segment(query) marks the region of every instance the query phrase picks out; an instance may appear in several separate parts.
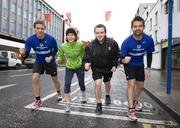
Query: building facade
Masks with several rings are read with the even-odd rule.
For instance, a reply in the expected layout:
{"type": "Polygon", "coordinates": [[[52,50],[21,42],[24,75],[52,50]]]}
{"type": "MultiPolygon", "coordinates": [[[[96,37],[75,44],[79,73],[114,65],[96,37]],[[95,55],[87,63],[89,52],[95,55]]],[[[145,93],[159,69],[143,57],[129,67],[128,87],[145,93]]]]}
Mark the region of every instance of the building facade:
{"type": "MultiPolygon", "coordinates": [[[[145,22],[145,32],[153,37],[155,44],[155,51],[153,55],[153,59],[152,68],[159,69],[166,69],[167,67],[167,49],[168,45],[167,41],[168,37],[168,0],[159,0],[155,3],[148,4],[140,4],[140,5],[136,14],[144,18],[145,22]]],[[[176,69],[180,69],[180,23],[179,25],[180,17],[180,0],[174,0],[173,3],[173,26],[172,24],[173,30],[173,34],[172,61],[172,68],[176,69]]]]}
{"type": "MultiPolygon", "coordinates": [[[[64,31],[63,24],[63,16],[61,15],[57,12],[43,0],[0,0],[0,38],[7,40],[15,41],[14,42],[16,47],[16,43],[23,42],[27,39],[26,38],[34,33],[33,26],[34,21],[38,20],[39,19],[45,20],[46,26],[46,33],[47,33],[54,36],[59,46],[63,39],[64,34],[63,36],[64,31]]],[[[3,44],[6,45],[8,44],[3,44]]]]}

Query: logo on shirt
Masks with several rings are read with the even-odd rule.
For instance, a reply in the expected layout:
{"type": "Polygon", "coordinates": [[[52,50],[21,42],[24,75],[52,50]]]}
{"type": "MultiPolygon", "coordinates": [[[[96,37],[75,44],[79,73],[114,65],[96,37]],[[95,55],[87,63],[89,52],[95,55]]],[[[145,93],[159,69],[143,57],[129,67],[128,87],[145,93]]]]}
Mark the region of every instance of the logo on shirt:
{"type": "Polygon", "coordinates": [[[108,48],[109,52],[111,49],[110,45],[108,48]]]}
{"type": "Polygon", "coordinates": [[[141,45],[137,45],[137,48],[140,49],[141,47],[141,45]]]}
{"type": "Polygon", "coordinates": [[[45,46],[41,43],[40,46],[41,47],[45,46]]]}

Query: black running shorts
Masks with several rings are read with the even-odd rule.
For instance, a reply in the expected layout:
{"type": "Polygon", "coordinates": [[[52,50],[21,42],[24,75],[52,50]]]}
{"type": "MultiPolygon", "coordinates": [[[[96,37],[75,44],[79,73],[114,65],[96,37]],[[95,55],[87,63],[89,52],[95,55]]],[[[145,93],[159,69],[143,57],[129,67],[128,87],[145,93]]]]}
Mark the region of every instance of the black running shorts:
{"type": "Polygon", "coordinates": [[[92,73],[93,79],[94,81],[98,79],[102,79],[103,76],[103,82],[109,82],[111,80],[113,72],[112,74],[112,72],[108,73],[104,73],[95,71],[91,71],[94,73],[92,73]]]}
{"type": "Polygon", "coordinates": [[[128,65],[124,65],[125,75],[126,73],[126,78],[127,80],[136,79],[138,81],[144,81],[145,79],[144,66],[140,66],[128,65]]]}
{"type": "Polygon", "coordinates": [[[53,76],[57,76],[57,65],[56,64],[44,63],[35,63],[33,67],[33,73],[45,74],[43,73],[46,72],[46,74],[53,76]]]}

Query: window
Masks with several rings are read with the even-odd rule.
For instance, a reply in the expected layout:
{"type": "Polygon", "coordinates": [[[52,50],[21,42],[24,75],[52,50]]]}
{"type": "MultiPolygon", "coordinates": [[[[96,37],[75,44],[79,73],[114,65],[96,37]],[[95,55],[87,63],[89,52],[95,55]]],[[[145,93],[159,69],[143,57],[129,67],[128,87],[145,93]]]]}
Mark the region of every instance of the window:
{"type": "Polygon", "coordinates": [[[27,19],[28,18],[28,14],[27,10],[25,11],[24,12],[24,19],[27,19]]]}
{"type": "Polygon", "coordinates": [[[17,15],[19,15],[20,16],[22,12],[22,7],[18,7],[17,10],[17,15]]]}
{"type": "Polygon", "coordinates": [[[17,27],[17,34],[20,38],[22,34],[22,24],[18,24],[17,27]]]}
{"type": "Polygon", "coordinates": [[[155,43],[159,42],[157,40],[157,35],[158,31],[156,29],[155,34],[155,43]]]}
{"type": "Polygon", "coordinates": [[[12,13],[13,11],[15,14],[16,10],[16,4],[14,3],[12,3],[10,8],[12,13]]]}
{"type": "Polygon", "coordinates": [[[15,34],[15,24],[14,20],[11,20],[10,23],[10,33],[15,34]]]}
{"type": "Polygon", "coordinates": [[[17,59],[16,58],[16,57],[14,53],[11,53],[11,58],[17,59]]]}
{"type": "Polygon", "coordinates": [[[3,32],[8,32],[8,19],[4,18],[2,20],[2,26],[3,32]]]}
{"type": "Polygon", "coordinates": [[[2,3],[4,8],[8,8],[8,3],[9,5],[8,0],[3,0],[2,3]]]}
{"type": "Polygon", "coordinates": [[[152,17],[150,20],[150,30],[152,30],[152,17]]]}
{"type": "Polygon", "coordinates": [[[156,12],[155,15],[155,25],[159,24],[158,23],[158,12],[156,12]]]}

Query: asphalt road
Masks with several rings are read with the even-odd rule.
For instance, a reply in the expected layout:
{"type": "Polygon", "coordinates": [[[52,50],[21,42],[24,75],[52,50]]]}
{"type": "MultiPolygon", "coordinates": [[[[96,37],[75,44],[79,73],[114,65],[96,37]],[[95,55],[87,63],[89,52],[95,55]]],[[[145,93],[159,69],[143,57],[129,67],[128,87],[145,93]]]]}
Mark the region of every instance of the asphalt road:
{"type": "MultiPolygon", "coordinates": [[[[138,122],[134,123],[129,121],[126,115],[127,111],[127,104],[126,91],[127,85],[123,71],[120,67],[114,74],[111,82],[112,86],[111,93],[112,104],[109,106],[104,106],[104,101],[105,95],[104,84],[102,88],[103,114],[101,115],[96,115],[94,112],[96,105],[95,97],[93,91],[94,87],[93,82],[91,75],[91,71],[86,72],[85,79],[85,86],[86,84],[88,102],[85,104],[81,104],[81,92],[79,88],[76,76],[76,74],[72,82],[71,91],[71,97],[72,101],[71,106],[71,113],[65,113],[64,108],[64,101],[57,103],[55,96],[55,89],[51,79],[49,75],[43,75],[41,78],[41,95],[43,103],[38,111],[32,112],[30,108],[34,98],[32,91],[31,80],[31,69],[10,70],[0,71],[0,128],[176,128],[180,127],[174,120],[173,118],[145,93],[143,92],[140,98],[143,103],[143,112],[137,112],[138,122]]],[[[58,75],[61,82],[61,89],[63,92],[64,74],[65,69],[61,67],[58,70],[58,75]]]]}

